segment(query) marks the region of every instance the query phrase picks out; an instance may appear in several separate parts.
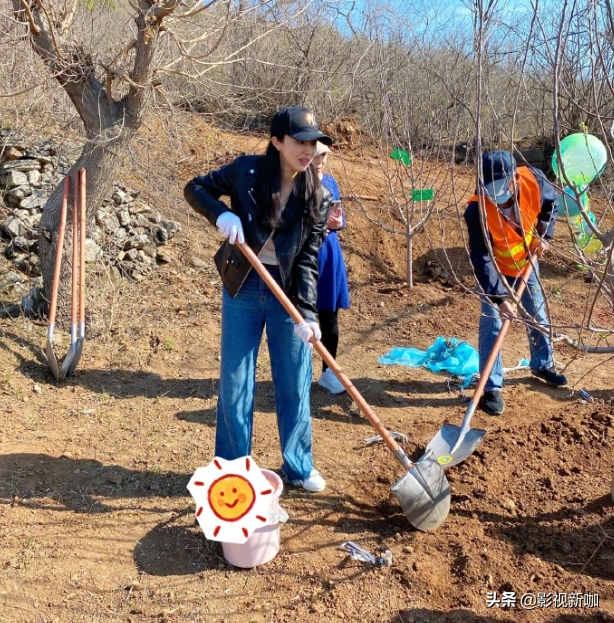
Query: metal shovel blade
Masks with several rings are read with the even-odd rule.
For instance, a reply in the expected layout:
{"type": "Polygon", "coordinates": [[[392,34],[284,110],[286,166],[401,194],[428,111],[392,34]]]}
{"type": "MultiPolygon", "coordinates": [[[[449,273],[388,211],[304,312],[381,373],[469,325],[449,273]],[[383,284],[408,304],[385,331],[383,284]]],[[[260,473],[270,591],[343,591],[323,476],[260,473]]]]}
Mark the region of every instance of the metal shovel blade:
{"type": "Polygon", "coordinates": [[[54,329],[52,325],[48,330],[48,336],[46,350],[46,355],[49,366],[56,381],[62,380],[60,366],[54,351],[52,343],[53,335],[53,331],[54,329]]]}
{"type": "Polygon", "coordinates": [[[71,345],[70,349],[65,358],[62,365],[62,373],[65,378],[73,374],[80,360],[83,349],[84,338],[78,338],[76,342],[71,345]]]}
{"type": "Polygon", "coordinates": [[[391,490],[395,495],[410,523],[416,528],[423,531],[431,531],[440,527],[445,521],[449,512],[451,497],[449,484],[443,470],[431,454],[427,452],[419,461],[415,463],[399,481],[392,486],[391,490]]]}
{"type": "Polygon", "coordinates": [[[68,351],[62,363],[61,368],[61,374],[63,379],[67,378],[72,372],[76,366],[75,358],[76,354],[77,341],[76,334],[76,330],[73,325],[71,332],[71,343],[68,351]]]}
{"type": "Polygon", "coordinates": [[[470,456],[486,434],[487,430],[471,428],[461,438],[462,432],[462,427],[446,423],[441,428],[436,435],[427,446],[426,451],[444,468],[452,467],[463,461],[470,456]]]}

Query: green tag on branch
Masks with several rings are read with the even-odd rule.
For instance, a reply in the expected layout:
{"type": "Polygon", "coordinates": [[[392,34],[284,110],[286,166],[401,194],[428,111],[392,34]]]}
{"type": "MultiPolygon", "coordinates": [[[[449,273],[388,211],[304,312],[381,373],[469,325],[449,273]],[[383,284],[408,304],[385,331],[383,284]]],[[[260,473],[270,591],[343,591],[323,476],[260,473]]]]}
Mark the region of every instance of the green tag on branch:
{"type": "Polygon", "coordinates": [[[412,191],[412,201],[428,201],[434,199],[434,189],[430,188],[431,189],[416,189],[412,191]]]}
{"type": "Polygon", "coordinates": [[[395,147],[390,155],[391,158],[397,161],[402,162],[405,166],[409,166],[411,163],[411,157],[407,151],[398,147],[395,147]]]}

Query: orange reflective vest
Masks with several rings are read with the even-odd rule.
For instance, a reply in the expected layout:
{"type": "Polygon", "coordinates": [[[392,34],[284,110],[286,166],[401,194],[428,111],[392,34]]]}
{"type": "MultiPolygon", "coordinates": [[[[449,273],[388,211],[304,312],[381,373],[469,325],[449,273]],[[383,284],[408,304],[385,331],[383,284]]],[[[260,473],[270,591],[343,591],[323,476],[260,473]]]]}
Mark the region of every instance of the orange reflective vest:
{"type": "MultiPolygon", "coordinates": [[[[529,249],[534,237],[534,226],[541,209],[541,195],[538,182],[527,167],[518,167],[516,180],[518,187],[519,211],[522,224],[521,228],[509,222],[498,208],[496,204],[486,197],[484,199],[487,221],[487,227],[491,236],[495,260],[501,272],[505,275],[513,277],[519,276],[527,261],[529,249]]],[[[478,201],[478,196],[474,195],[468,202],[478,201]]]]}

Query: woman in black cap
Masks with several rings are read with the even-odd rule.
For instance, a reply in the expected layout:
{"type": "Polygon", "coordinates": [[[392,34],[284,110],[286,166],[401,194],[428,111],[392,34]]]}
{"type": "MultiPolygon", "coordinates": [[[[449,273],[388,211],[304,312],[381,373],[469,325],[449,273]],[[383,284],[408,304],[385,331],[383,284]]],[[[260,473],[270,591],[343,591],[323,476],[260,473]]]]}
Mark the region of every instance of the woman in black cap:
{"type": "Polygon", "coordinates": [[[311,337],[321,338],[316,311],[318,268],[318,252],[325,235],[331,198],[310,166],[318,140],[329,145],[333,139],[319,131],[313,114],[308,108],[293,106],[279,111],[272,120],[269,143],[264,156],[240,156],[231,163],[189,182],[183,192],[188,203],[217,227],[226,239],[214,257],[223,284],[222,303],[221,367],[218,401],[215,455],[230,460],[251,454],[256,362],[263,331],[266,327],[282,456],[282,471],[287,481],[310,491],[322,491],[326,482],[313,466],[310,408],[309,398],[312,378],[311,337]],[[305,318],[297,326],[235,245],[236,241],[248,244],[305,318]],[[230,197],[230,208],[219,199],[222,195],[230,197]]]}

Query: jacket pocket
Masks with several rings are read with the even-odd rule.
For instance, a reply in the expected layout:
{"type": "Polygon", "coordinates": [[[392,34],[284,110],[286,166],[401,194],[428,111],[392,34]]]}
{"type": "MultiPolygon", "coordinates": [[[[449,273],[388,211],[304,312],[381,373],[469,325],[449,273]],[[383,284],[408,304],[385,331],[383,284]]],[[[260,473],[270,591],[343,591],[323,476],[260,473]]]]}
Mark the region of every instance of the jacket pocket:
{"type": "Polygon", "coordinates": [[[240,269],[246,260],[240,250],[226,241],[223,243],[214,256],[214,260],[219,273],[222,277],[232,275],[236,270],[240,269]]]}

